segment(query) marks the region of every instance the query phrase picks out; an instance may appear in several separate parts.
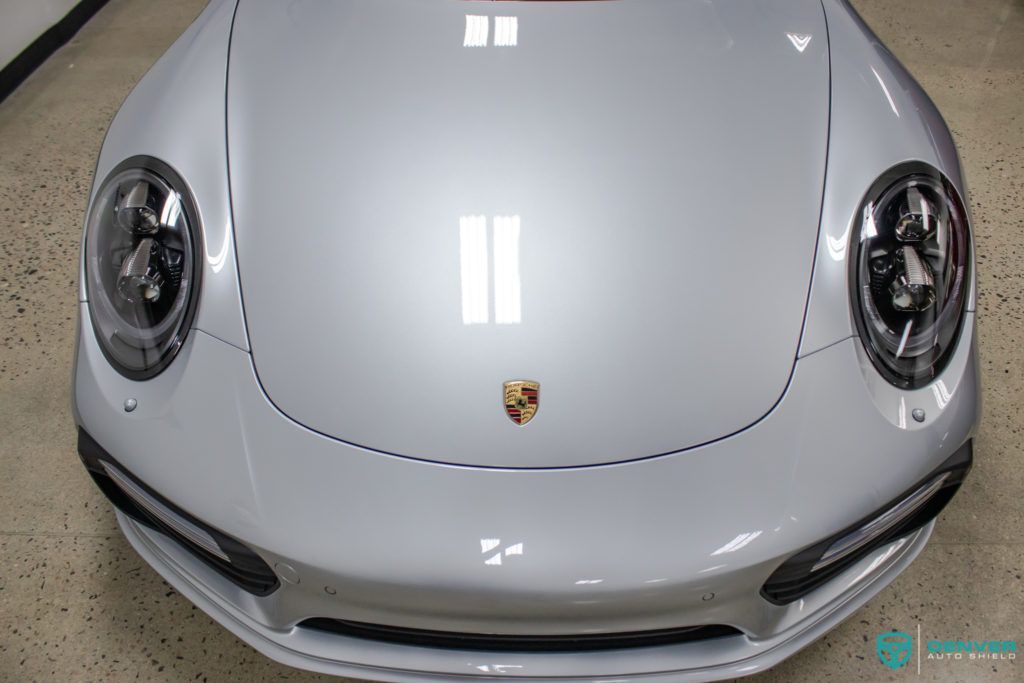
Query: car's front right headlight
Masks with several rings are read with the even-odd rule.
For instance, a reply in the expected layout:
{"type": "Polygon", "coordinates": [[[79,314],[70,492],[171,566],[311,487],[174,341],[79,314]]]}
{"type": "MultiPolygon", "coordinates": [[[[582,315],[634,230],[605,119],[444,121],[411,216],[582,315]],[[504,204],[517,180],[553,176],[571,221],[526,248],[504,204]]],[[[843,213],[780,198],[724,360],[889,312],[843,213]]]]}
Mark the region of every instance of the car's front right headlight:
{"type": "Polygon", "coordinates": [[[914,389],[929,382],[941,372],[956,345],[966,308],[970,275],[970,238],[967,213],[962,199],[947,178],[931,167],[915,163],[898,166],[882,176],[868,194],[854,230],[851,275],[854,315],[864,346],[879,372],[894,385],[914,389]]]}
{"type": "Polygon", "coordinates": [[[135,157],[122,163],[107,176],[95,196],[86,226],[85,241],[85,272],[87,301],[93,326],[103,352],[114,368],[130,379],[141,380],[155,376],[169,364],[183,343],[194,315],[199,276],[197,261],[198,245],[198,217],[187,188],[177,174],[165,164],[149,157],[135,157]]]}

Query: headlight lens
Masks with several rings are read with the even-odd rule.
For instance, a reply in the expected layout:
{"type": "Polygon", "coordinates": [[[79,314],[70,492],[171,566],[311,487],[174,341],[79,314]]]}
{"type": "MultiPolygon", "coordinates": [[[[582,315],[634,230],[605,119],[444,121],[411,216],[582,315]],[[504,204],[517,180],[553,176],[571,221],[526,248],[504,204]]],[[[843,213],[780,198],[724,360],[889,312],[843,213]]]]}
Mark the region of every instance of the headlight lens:
{"type": "Polygon", "coordinates": [[[955,188],[937,171],[921,164],[903,165],[884,175],[868,193],[855,234],[851,276],[855,316],[864,345],[877,368],[891,383],[908,389],[923,386],[941,372],[956,343],[965,311],[969,273],[969,230],[966,210],[955,188]]]}
{"type": "Polygon", "coordinates": [[[183,182],[170,168],[155,159],[138,157],[124,162],[107,177],[96,196],[87,222],[85,240],[85,270],[88,305],[94,329],[103,352],[117,370],[131,379],[146,379],[159,373],[171,361],[183,342],[191,323],[198,286],[196,216],[193,203],[183,182]]]}

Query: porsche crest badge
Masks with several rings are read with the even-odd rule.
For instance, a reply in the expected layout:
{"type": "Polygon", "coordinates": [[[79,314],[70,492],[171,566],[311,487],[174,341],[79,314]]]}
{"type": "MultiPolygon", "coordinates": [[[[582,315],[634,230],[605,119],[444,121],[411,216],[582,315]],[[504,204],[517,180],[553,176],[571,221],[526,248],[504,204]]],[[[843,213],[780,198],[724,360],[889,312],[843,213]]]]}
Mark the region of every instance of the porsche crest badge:
{"type": "Polygon", "coordinates": [[[516,424],[521,426],[527,424],[535,415],[539,406],[539,383],[522,380],[504,382],[504,401],[506,414],[516,424]]]}

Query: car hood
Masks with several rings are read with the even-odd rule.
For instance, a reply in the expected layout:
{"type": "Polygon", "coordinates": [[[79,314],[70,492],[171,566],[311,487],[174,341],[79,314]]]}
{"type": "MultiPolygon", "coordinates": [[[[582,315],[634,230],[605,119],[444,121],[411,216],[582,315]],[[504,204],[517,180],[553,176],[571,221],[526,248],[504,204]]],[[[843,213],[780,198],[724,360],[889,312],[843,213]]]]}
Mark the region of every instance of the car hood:
{"type": "Polygon", "coordinates": [[[280,3],[240,2],[231,44],[228,95],[228,147],[239,270],[254,367],[270,400],[286,415],[319,433],[384,453],[464,465],[517,468],[581,466],[624,461],[686,449],[740,431],[769,413],[787,388],[797,352],[818,231],[828,131],[829,77],[826,32],[819,0],[788,2],[629,0],[613,2],[467,2],[459,0],[311,1],[280,3]],[[517,425],[506,414],[503,385],[512,379],[539,382],[539,409],[529,424],[517,425]]]}

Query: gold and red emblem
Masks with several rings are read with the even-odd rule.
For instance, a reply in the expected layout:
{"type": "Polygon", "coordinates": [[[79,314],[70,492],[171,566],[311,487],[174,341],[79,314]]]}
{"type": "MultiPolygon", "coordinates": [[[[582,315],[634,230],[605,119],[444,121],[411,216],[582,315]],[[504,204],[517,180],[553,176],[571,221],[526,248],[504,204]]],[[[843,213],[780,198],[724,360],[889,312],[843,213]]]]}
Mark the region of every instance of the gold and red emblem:
{"type": "Polygon", "coordinates": [[[539,383],[523,380],[504,382],[504,401],[506,414],[516,424],[522,426],[529,422],[536,414],[539,404],[539,383]]]}

